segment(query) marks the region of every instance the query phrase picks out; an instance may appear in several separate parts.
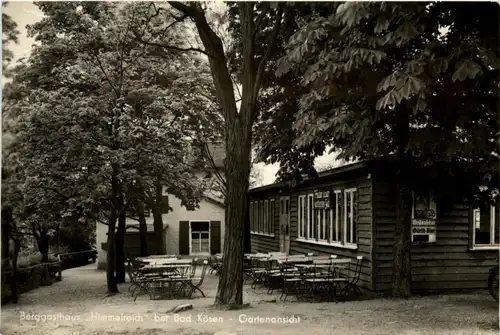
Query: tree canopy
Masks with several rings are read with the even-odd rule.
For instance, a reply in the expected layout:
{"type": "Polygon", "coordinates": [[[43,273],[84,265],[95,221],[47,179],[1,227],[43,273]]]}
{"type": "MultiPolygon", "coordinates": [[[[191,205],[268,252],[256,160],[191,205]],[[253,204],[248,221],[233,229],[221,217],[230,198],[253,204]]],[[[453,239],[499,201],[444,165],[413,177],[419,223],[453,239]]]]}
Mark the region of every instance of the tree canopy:
{"type": "Polygon", "coordinates": [[[467,167],[477,188],[479,182],[497,182],[495,177],[498,164],[498,56],[498,5],[493,3],[381,3],[331,3],[332,15],[321,15],[306,25],[289,40],[286,56],[281,59],[278,74],[294,73],[300,77],[301,83],[308,90],[298,101],[298,112],[293,116],[294,144],[307,150],[312,145],[330,145],[341,153],[340,158],[351,159],[368,159],[388,156],[396,152],[397,146],[403,141],[404,152],[420,167],[437,167],[441,170],[467,167]],[[403,135],[401,123],[406,124],[409,129],[403,135]]]}

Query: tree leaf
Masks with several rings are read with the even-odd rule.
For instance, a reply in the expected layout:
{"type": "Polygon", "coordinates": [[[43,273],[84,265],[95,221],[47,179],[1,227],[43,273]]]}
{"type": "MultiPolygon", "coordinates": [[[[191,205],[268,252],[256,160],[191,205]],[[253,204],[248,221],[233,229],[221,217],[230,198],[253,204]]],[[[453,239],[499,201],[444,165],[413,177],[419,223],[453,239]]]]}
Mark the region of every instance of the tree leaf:
{"type": "Polygon", "coordinates": [[[452,76],[452,81],[455,82],[458,80],[463,81],[468,78],[470,79],[474,79],[478,74],[482,73],[481,67],[476,63],[469,59],[467,59],[457,64],[457,67],[455,71],[452,76]]]}

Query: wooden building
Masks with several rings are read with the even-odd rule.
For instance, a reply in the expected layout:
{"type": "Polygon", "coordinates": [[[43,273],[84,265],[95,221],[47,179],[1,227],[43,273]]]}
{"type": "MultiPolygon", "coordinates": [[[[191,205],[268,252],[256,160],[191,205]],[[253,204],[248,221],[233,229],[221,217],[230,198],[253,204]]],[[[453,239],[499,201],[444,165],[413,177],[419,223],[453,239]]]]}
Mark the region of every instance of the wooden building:
{"type": "MultiPolygon", "coordinates": [[[[360,280],[360,285],[366,289],[382,293],[390,291],[392,274],[392,247],[394,243],[396,212],[395,184],[388,170],[372,162],[362,162],[348,165],[321,173],[318,178],[306,180],[295,186],[289,183],[268,185],[250,190],[251,252],[283,251],[292,254],[333,254],[343,257],[363,256],[360,280]]],[[[433,199],[432,192],[414,192],[412,215],[412,243],[411,254],[413,291],[431,291],[486,288],[489,269],[498,263],[499,247],[499,206],[485,206],[477,208],[463,204],[447,204],[442,206],[433,199]]]]}

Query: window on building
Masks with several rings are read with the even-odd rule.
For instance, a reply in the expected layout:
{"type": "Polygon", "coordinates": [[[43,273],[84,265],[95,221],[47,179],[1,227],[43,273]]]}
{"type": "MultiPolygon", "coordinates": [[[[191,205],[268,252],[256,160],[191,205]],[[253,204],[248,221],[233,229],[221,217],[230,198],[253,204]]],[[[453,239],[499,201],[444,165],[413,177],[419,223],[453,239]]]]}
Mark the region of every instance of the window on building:
{"type": "Polygon", "coordinates": [[[341,242],[341,220],[342,216],[341,209],[342,209],[341,202],[341,190],[335,190],[334,193],[333,202],[331,212],[332,210],[331,220],[332,230],[331,228],[332,233],[331,242],[341,242]]]}
{"type": "Polygon", "coordinates": [[[344,191],[344,233],[344,244],[356,244],[357,240],[357,212],[356,189],[349,189],[344,191]]]}
{"type": "Polygon", "coordinates": [[[498,196],[494,204],[484,204],[473,209],[473,220],[472,239],[474,248],[486,248],[491,247],[496,248],[500,246],[500,238],[499,234],[500,226],[500,221],[499,202],[498,196]]]}
{"type": "Polygon", "coordinates": [[[250,202],[249,212],[250,214],[250,231],[252,232],[256,231],[254,229],[254,222],[255,224],[254,218],[254,214],[253,210],[254,204],[253,202],[250,202]]]}
{"type": "Polygon", "coordinates": [[[269,212],[268,231],[266,232],[270,235],[274,235],[274,228],[275,210],[275,201],[273,198],[271,201],[270,199],[269,212]]]}
{"type": "Polygon", "coordinates": [[[259,204],[259,225],[258,232],[261,233],[264,229],[263,230],[264,222],[264,201],[260,201],[259,204]]]}
{"type": "Polygon", "coordinates": [[[302,195],[298,197],[298,238],[306,238],[306,225],[307,219],[306,212],[307,214],[306,203],[306,195],[302,195]]]}
{"type": "Polygon", "coordinates": [[[320,208],[314,209],[314,194],[302,195],[298,196],[298,239],[313,242],[329,243],[333,245],[357,246],[357,224],[358,220],[357,213],[357,190],[354,188],[342,190],[334,190],[329,209],[320,208]]]}
{"type": "Polygon", "coordinates": [[[328,214],[328,210],[326,209],[316,209],[315,212],[316,212],[317,224],[316,223],[317,229],[317,233],[318,231],[317,237],[319,241],[327,241],[327,230],[328,214]]]}
{"type": "Polygon", "coordinates": [[[210,253],[210,222],[191,222],[191,254],[202,253],[210,253]]]}
{"type": "Polygon", "coordinates": [[[313,206],[314,202],[314,198],[313,194],[309,194],[308,196],[307,213],[307,239],[312,239],[312,240],[316,239],[315,231],[314,218],[314,210],[313,206]]]}
{"type": "Polygon", "coordinates": [[[250,203],[250,229],[252,233],[270,235],[274,235],[274,228],[275,206],[275,199],[270,199],[272,200],[254,201],[250,203]]]}

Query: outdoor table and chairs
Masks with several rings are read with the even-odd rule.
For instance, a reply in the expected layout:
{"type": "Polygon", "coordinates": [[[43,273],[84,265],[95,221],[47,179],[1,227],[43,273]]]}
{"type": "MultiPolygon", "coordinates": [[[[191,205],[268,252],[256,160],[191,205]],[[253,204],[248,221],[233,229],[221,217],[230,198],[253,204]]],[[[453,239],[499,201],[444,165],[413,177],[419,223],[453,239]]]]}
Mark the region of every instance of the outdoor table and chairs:
{"type": "Polygon", "coordinates": [[[151,299],[172,298],[190,298],[198,290],[204,298],[204,293],[200,288],[203,282],[208,265],[206,259],[201,266],[201,272],[198,276],[196,270],[200,268],[197,264],[197,259],[182,259],[162,258],[159,257],[155,258],[144,258],[140,260],[147,265],[133,269],[131,265],[128,270],[131,281],[132,293],[135,302],[139,294],[148,294],[151,299]]]}
{"type": "Polygon", "coordinates": [[[359,279],[362,256],[358,256],[354,259],[350,258],[339,258],[335,255],[314,256],[310,254],[306,255],[284,255],[280,253],[244,255],[253,261],[250,270],[252,281],[251,287],[255,289],[259,284],[267,284],[268,294],[272,294],[277,289],[281,289],[280,299],[285,301],[289,295],[294,295],[297,299],[315,301],[319,299],[324,299],[336,301],[339,296],[345,296],[352,291],[358,295],[362,294],[357,285],[359,279]]]}

